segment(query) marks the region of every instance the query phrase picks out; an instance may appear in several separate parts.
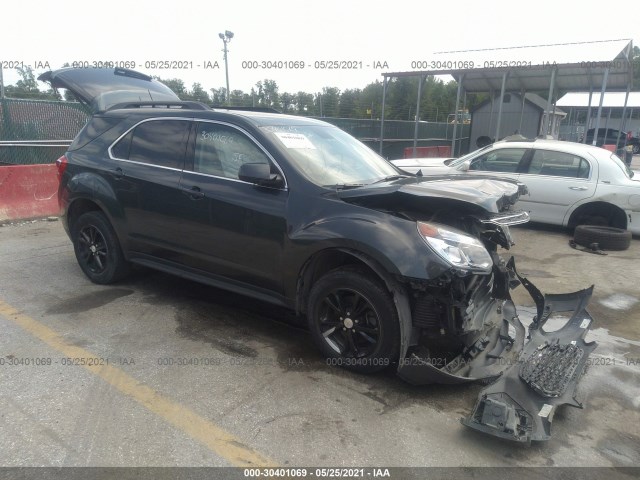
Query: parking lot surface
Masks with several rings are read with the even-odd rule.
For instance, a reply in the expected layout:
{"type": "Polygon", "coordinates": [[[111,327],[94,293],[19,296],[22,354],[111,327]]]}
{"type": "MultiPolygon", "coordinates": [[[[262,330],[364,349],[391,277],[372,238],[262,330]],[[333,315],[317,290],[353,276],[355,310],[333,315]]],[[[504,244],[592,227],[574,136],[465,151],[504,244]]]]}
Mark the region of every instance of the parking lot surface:
{"type": "MultiPolygon", "coordinates": [[[[521,271],[544,292],[561,293],[596,285],[589,310],[595,321],[588,338],[599,343],[580,388],[585,410],[564,407],[555,415],[552,440],[528,446],[510,443],[463,428],[458,419],[469,414],[482,385],[412,387],[389,373],[370,376],[358,375],[327,365],[290,312],[233,294],[143,269],[117,285],[100,286],[90,283],[78,268],[70,242],[58,220],[0,226],[0,466],[217,466],[240,465],[337,466],[640,466],[640,244],[635,238],[629,250],[601,256],[570,249],[567,231],[531,226],[513,229],[517,243],[512,252],[521,271]]],[[[521,286],[514,293],[515,304],[523,306],[523,320],[530,319],[533,303],[521,286]]]]}

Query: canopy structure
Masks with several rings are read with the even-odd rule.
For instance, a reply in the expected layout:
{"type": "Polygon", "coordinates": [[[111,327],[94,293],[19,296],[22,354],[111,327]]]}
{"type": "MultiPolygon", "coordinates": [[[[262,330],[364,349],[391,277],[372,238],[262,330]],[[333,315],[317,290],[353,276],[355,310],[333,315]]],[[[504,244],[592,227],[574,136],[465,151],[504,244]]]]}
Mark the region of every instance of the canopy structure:
{"type": "MultiPolygon", "coordinates": [[[[552,111],[554,92],[558,90],[588,90],[591,98],[595,89],[599,89],[602,96],[607,89],[625,92],[625,106],[633,80],[632,55],[633,47],[630,39],[587,42],[442,52],[435,52],[428,61],[415,62],[429,70],[383,73],[383,101],[381,123],[380,153],[382,151],[386,90],[390,79],[404,77],[419,77],[416,123],[416,134],[421,96],[422,84],[427,76],[451,75],[458,84],[455,112],[459,109],[460,100],[463,93],[489,92],[492,97],[497,90],[501,91],[496,132],[496,139],[500,130],[502,102],[505,92],[516,91],[523,94],[529,91],[548,91],[546,114],[548,120],[552,111]]],[[[454,124],[452,144],[452,151],[455,155],[456,137],[456,124],[454,124]]],[[[596,124],[598,129],[603,102],[599,102],[596,124]]],[[[540,134],[548,134],[548,122],[544,122],[540,134]]],[[[414,135],[414,151],[418,140],[414,135]]],[[[588,118],[592,114],[589,107],[588,118]]]]}
{"type": "MultiPolygon", "coordinates": [[[[590,95],[589,92],[569,92],[556,101],[556,107],[579,108],[587,108],[594,105],[599,105],[601,96],[600,93],[592,93],[591,103],[589,99],[590,95]]],[[[602,104],[603,108],[624,108],[626,100],[626,106],[630,108],[640,108],[640,92],[630,92],[627,98],[626,92],[605,92],[602,104]]]]}

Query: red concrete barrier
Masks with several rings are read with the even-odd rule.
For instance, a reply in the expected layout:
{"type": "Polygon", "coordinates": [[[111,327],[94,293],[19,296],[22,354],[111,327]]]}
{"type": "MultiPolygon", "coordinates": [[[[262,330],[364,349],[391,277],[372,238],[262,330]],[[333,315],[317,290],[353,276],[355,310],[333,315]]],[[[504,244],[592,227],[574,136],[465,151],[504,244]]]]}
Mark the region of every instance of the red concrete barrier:
{"type": "MultiPolygon", "coordinates": [[[[427,146],[425,147],[416,147],[416,158],[423,158],[446,157],[451,157],[451,146],[427,146]]],[[[414,158],[413,153],[413,147],[405,147],[404,150],[404,158],[414,158]]]]}
{"type": "Polygon", "coordinates": [[[0,166],[0,221],[25,219],[50,216],[59,214],[59,208],[57,196],[58,182],[56,164],[45,164],[43,165],[20,165],[0,166]]]}

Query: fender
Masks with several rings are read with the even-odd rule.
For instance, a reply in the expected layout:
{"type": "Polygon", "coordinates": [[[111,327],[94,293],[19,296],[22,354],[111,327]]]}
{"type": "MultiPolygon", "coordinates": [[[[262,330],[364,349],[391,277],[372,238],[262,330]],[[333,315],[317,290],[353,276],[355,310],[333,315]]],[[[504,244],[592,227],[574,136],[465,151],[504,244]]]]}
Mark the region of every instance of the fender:
{"type": "MultiPolygon", "coordinates": [[[[384,269],[378,262],[361,252],[348,249],[338,249],[357,258],[364,263],[370,268],[384,281],[387,288],[393,297],[400,325],[400,337],[401,339],[399,360],[405,358],[409,347],[417,342],[412,342],[412,338],[417,338],[418,331],[413,327],[409,299],[408,295],[404,286],[384,269]]],[[[399,368],[403,363],[399,362],[399,368]]]]}
{"type": "Polygon", "coordinates": [[[80,200],[86,200],[97,204],[106,216],[113,227],[125,252],[126,250],[126,225],[124,211],[117,199],[115,192],[109,182],[102,176],[94,173],[84,172],[75,175],[67,182],[68,196],[65,212],[68,216],[68,212],[74,203],[80,200]]]}

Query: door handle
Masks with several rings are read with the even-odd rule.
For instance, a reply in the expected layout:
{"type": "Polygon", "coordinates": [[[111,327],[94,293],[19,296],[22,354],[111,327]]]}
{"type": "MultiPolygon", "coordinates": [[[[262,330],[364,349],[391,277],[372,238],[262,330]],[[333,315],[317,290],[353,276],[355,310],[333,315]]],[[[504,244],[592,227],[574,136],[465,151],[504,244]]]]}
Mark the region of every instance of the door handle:
{"type": "Polygon", "coordinates": [[[575,191],[583,191],[588,190],[588,187],[581,186],[579,187],[573,186],[568,188],[575,191]]]}
{"type": "Polygon", "coordinates": [[[182,187],[182,191],[190,198],[193,200],[203,199],[205,195],[198,186],[192,186],[190,187],[182,187]]]}

